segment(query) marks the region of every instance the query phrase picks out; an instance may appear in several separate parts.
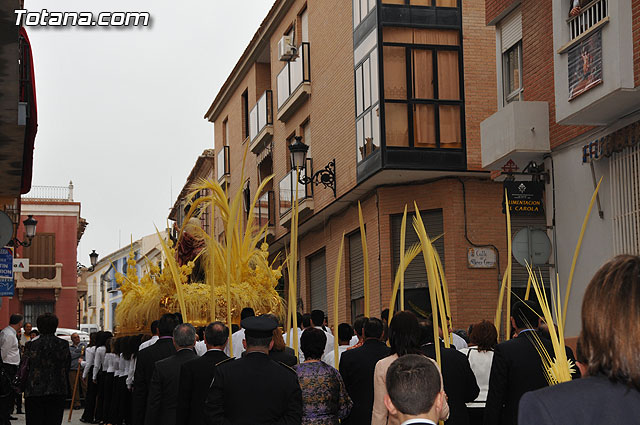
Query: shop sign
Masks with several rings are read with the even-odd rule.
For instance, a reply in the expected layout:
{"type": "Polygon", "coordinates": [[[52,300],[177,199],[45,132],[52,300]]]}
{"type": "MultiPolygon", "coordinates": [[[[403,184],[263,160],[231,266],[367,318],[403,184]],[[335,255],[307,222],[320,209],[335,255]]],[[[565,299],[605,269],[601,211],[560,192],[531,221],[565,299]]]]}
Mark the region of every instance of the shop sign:
{"type": "Polygon", "coordinates": [[[587,163],[598,160],[604,157],[609,157],[614,153],[619,152],[627,148],[640,143],[640,122],[636,122],[613,133],[591,142],[583,146],[582,151],[582,162],[587,163]]]}
{"type": "MultiPolygon", "coordinates": [[[[526,215],[531,216],[544,214],[542,200],[544,189],[544,183],[540,182],[526,181],[505,181],[504,186],[506,190],[511,215],[526,215]]],[[[503,211],[504,212],[504,204],[503,211]]]]}
{"type": "Polygon", "coordinates": [[[0,296],[14,296],[13,264],[13,252],[11,248],[0,248],[0,296]]]}
{"type": "Polygon", "coordinates": [[[490,247],[469,247],[468,250],[468,268],[479,268],[483,269],[494,268],[496,267],[496,253],[494,249],[490,247]]]}

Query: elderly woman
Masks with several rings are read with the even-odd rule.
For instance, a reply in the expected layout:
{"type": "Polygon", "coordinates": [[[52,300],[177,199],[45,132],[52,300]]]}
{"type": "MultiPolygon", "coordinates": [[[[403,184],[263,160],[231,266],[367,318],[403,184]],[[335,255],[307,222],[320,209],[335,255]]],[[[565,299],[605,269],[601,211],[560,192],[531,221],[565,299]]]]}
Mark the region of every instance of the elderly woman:
{"type": "Polygon", "coordinates": [[[482,424],[489,383],[489,378],[493,357],[493,349],[497,343],[497,331],[493,323],[485,320],[473,325],[469,338],[470,342],[469,347],[458,350],[466,355],[480,390],[478,397],[472,402],[466,403],[468,410],[471,425],[482,424]]]}
{"type": "Polygon", "coordinates": [[[638,424],[640,416],[640,322],[640,257],[623,255],[612,259],[598,270],[585,291],[582,307],[582,330],[579,337],[582,357],[587,363],[587,377],[527,393],[521,398],[518,421],[519,425],[542,424],[614,424],[619,425],[638,424]]]}
{"type": "Polygon", "coordinates": [[[338,371],[320,360],[324,352],[326,341],[326,334],[321,329],[309,328],[304,331],[301,337],[301,349],[304,355],[305,361],[295,367],[302,393],[303,405],[303,412],[302,425],[336,425],[350,413],[353,404],[346,390],[341,376],[338,371]]]}
{"type": "MultiPolygon", "coordinates": [[[[371,425],[399,425],[397,417],[388,415],[388,411],[385,405],[384,400],[387,394],[386,385],[386,375],[390,365],[398,358],[408,354],[413,354],[424,355],[420,349],[420,344],[421,330],[417,319],[415,315],[408,311],[401,311],[394,315],[389,325],[388,332],[389,340],[391,347],[391,355],[378,361],[375,367],[374,374],[374,402],[372,416],[371,425]]],[[[444,406],[441,411],[443,416],[439,419],[446,420],[449,415],[449,407],[445,400],[444,406]]]]}
{"type": "Polygon", "coordinates": [[[25,393],[26,422],[31,425],[54,423],[61,423],[63,418],[64,404],[68,388],[68,375],[71,359],[68,342],[55,336],[58,323],[58,319],[54,314],[46,313],[37,318],[37,326],[41,336],[25,346],[24,358],[28,363],[28,374],[26,380],[25,393]]]}

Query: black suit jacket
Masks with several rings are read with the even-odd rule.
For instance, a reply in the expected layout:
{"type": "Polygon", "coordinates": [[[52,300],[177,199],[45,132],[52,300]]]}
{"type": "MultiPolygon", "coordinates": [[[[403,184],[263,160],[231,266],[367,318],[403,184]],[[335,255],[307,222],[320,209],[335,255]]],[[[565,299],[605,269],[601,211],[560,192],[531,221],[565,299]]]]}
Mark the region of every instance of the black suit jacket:
{"type": "Polygon", "coordinates": [[[215,373],[216,365],[230,358],[222,351],[217,350],[208,351],[202,356],[184,363],[181,368],[178,395],[178,408],[177,425],[205,425],[204,408],[204,404],[215,373]]]}
{"type": "Polygon", "coordinates": [[[340,360],[339,368],[347,391],[353,402],[353,406],[348,417],[341,422],[347,424],[357,425],[370,423],[373,408],[374,394],[374,386],[373,382],[375,366],[378,361],[388,356],[390,351],[386,344],[378,340],[370,339],[365,341],[361,347],[348,350],[342,353],[340,360]]]}
{"type": "MultiPolygon", "coordinates": [[[[450,412],[449,418],[446,422],[447,425],[469,425],[469,419],[465,403],[475,400],[478,395],[480,390],[477,384],[475,376],[465,355],[453,348],[445,348],[441,342],[440,346],[442,366],[441,369],[443,380],[444,389],[447,395],[450,412]]],[[[422,353],[436,361],[435,344],[426,344],[421,347],[422,353]]]]}
{"type": "Polygon", "coordinates": [[[216,369],[213,382],[209,391],[205,404],[205,417],[208,425],[216,424],[251,425],[267,424],[300,425],[302,418],[302,395],[296,372],[285,365],[272,361],[266,354],[258,352],[251,352],[242,358],[220,364],[216,369]]]}
{"type": "Polygon", "coordinates": [[[155,369],[150,383],[145,421],[145,425],[175,425],[178,401],[180,376],[182,365],[189,361],[198,358],[192,349],[182,349],[174,355],[162,360],[157,361],[155,365],[155,369]]]}
{"type": "Polygon", "coordinates": [[[160,339],[152,345],[140,351],[137,356],[133,387],[133,404],[132,417],[133,425],[144,425],[149,387],[154,370],[156,361],[164,359],[173,355],[176,351],[171,338],[160,339]]]}
{"type": "Polygon", "coordinates": [[[284,351],[280,351],[270,350],[269,357],[274,361],[283,363],[288,366],[291,367],[295,366],[298,362],[298,359],[296,358],[294,350],[286,346],[284,351]]]}
{"type": "Polygon", "coordinates": [[[605,424],[628,425],[640,423],[640,391],[609,381],[605,376],[593,376],[564,383],[524,394],[520,401],[518,421],[520,425],[542,424],[557,425],[573,424],[590,425],[600,425],[605,424]]]}
{"type": "MultiPolygon", "coordinates": [[[[533,342],[532,331],[524,331],[515,338],[496,345],[490,375],[489,386],[484,417],[484,425],[516,425],[518,416],[518,405],[523,394],[527,392],[539,389],[548,386],[540,356],[533,342]]],[[[553,357],[554,350],[551,341],[541,337],[541,340],[549,354],[553,357]]],[[[573,359],[573,352],[567,346],[567,357],[573,359]]],[[[578,370],[573,378],[581,376],[578,370]]]]}

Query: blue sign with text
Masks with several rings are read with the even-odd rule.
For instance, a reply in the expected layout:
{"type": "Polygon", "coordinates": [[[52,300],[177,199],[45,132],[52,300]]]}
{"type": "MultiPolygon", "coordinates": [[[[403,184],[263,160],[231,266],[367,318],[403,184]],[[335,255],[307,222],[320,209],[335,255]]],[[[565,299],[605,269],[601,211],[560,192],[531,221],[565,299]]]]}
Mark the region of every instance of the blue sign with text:
{"type": "Polygon", "coordinates": [[[0,279],[13,279],[13,251],[9,248],[0,248],[0,279]]]}
{"type": "Polygon", "coordinates": [[[0,279],[0,297],[4,297],[7,296],[11,297],[14,296],[15,289],[14,280],[12,279],[0,279]]]}

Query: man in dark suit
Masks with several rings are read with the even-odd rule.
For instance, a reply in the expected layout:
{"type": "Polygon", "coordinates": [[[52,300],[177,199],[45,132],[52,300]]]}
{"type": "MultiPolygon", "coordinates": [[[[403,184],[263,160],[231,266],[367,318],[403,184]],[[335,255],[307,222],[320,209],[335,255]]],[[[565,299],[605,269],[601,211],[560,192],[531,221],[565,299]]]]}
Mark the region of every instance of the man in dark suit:
{"type": "Polygon", "coordinates": [[[339,368],[347,391],[353,402],[353,407],[348,417],[344,419],[341,423],[357,425],[371,422],[371,413],[373,408],[374,392],[373,382],[375,366],[379,360],[388,356],[390,350],[381,340],[383,333],[383,322],[376,318],[371,318],[366,322],[362,332],[364,339],[361,347],[345,351],[341,356],[339,368]]]}
{"type": "Polygon", "coordinates": [[[145,425],[175,425],[177,410],[181,367],[187,362],[198,358],[194,351],[196,334],[195,329],[191,324],[185,323],[177,326],[173,333],[173,342],[177,352],[172,356],[156,362],[154,372],[150,384],[145,421],[145,425]]]}
{"type": "Polygon", "coordinates": [[[144,425],[147,408],[147,402],[149,387],[154,370],[156,361],[164,359],[169,357],[176,353],[172,338],[173,331],[178,323],[177,317],[173,314],[168,313],[162,316],[158,324],[159,335],[160,337],[156,343],[142,350],[138,353],[133,385],[133,404],[132,417],[133,425],[144,425]]]}
{"type": "MultiPolygon", "coordinates": [[[[442,367],[442,373],[444,390],[446,394],[450,410],[450,414],[449,418],[446,422],[447,425],[469,425],[469,417],[465,403],[475,400],[478,395],[480,390],[473,372],[466,356],[454,348],[446,348],[443,342],[439,339],[442,367]]],[[[436,353],[434,341],[434,332],[431,324],[421,324],[421,331],[423,339],[426,343],[421,346],[421,351],[427,356],[436,361],[436,353]]]]}
{"type": "Polygon", "coordinates": [[[271,360],[268,355],[270,349],[273,345],[272,336],[277,324],[273,319],[266,317],[250,317],[242,320],[241,325],[245,330],[246,355],[240,359],[222,363],[216,369],[213,381],[205,403],[205,417],[208,425],[220,424],[247,425],[274,423],[286,425],[300,424],[302,419],[302,394],[295,371],[289,367],[271,360]]]}
{"type": "Polygon", "coordinates": [[[205,425],[204,405],[208,391],[212,382],[217,365],[229,359],[224,350],[228,340],[228,328],[221,322],[212,322],[205,328],[204,339],[208,351],[202,356],[183,364],[180,373],[178,409],[177,425],[205,425]]]}
{"type": "Polygon", "coordinates": [[[407,354],[397,359],[390,365],[386,375],[386,386],[387,392],[384,401],[390,416],[396,417],[398,423],[410,423],[414,425],[436,425],[444,404],[446,396],[440,384],[440,374],[435,363],[421,355],[407,354]]]}
{"type": "MultiPolygon", "coordinates": [[[[529,300],[524,302],[520,301],[512,307],[511,324],[516,330],[517,337],[508,341],[498,344],[495,349],[490,375],[488,392],[484,418],[484,425],[516,425],[518,416],[518,406],[520,399],[524,393],[542,388],[548,385],[541,358],[534,344],[534,334],[540,322],[539,316],[540,310],[537,302],[529,300]]],[[[544,338],[540,338],[550,356],[554,357],[552,342],[544,338]]],[[[573,352],[567,348],[567,357],[573,360],[573,352]]],[[[573,378],[580,376],[578,369],[573,378]]]]}

